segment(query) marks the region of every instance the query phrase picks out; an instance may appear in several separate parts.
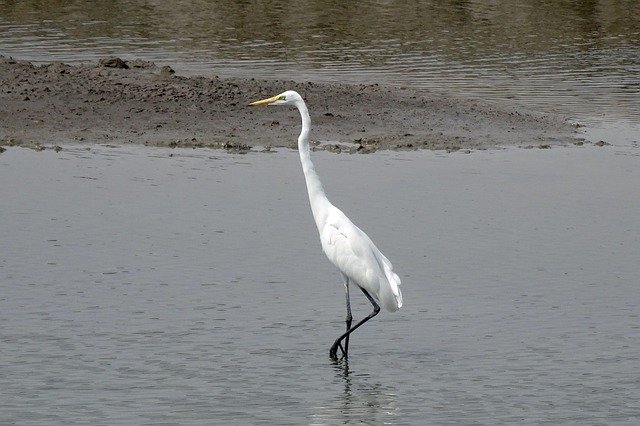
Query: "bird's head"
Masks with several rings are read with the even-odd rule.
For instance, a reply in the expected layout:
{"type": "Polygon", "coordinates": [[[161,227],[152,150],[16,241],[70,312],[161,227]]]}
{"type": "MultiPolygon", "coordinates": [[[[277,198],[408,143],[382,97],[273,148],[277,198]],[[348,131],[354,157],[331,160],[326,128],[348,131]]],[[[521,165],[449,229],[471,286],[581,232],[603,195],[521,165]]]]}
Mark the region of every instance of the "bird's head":
{"type": "Polygon", "coordinates": [[[296,105],[300,101],[302,101],[302,97],[298,93],[294,91],[286,91],[282,93],[273,97],[253,102],[249,104],[250,106],[273,105],[296,105]]]}

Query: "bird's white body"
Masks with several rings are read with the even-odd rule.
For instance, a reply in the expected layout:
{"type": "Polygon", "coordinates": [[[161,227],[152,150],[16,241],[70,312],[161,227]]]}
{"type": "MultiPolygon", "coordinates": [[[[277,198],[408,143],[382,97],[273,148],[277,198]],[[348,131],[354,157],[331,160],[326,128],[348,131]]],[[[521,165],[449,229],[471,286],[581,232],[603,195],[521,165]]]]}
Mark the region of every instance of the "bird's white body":
{"type": "Polygon", "coordinates": [[[323,250],[329,260],[353,282],[375,296],[378,301],[389,311],[393,312],[402,307],[402,295],[399,287],[401,283],[400,278],[395,274],[391,263],[377,248],[367,235],[349,220],[344,213],[334,206],[329,204],[325,222],[317,223],[323,250]]]}
{"type": "Polygon", "coordinates": [[[281,94],[265,100],[254,102],[250,105],[293,105],[299,110],[302,121],[302,128],[298,140],[298,148],[312,212],[320,237],[323,250],[327,257],[342,273],[345,278],[345,285],[347,297],[347,332],[338,338],[329,353],[335,358],[337,347],[342,348],[344,355],[347,355],[349,334],[379,312],[379,308],[371,297],[375,298],[380,303],[389,311],[397,311],[403,304],[400,288],[401,280],[394,272],[391,262],[382,254],[367,235],[349,220],[343,212],[329,202],[310,158],[309,139],[310,119],[307,107],[301,96],[296,91],[287,91],[281,94]],[[349,283],[355,284],[362,289],[374,306],[374,312],[351,328],[351,314],[349,300],[349,283]],[[345,338],[345,347],[340,345],[345,338]]]}

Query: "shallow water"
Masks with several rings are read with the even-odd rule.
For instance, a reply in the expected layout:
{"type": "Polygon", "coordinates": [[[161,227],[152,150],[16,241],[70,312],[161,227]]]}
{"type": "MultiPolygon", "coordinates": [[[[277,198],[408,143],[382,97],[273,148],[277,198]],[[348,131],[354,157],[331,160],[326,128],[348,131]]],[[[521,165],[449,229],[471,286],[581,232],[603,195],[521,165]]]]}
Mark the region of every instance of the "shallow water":
{"type": "Polygon", "coordinates": [[[356,3],[324,0],[295,3],[274,0],[266,3],[227,1],[176,1],[171,3],[130,0],[101,4],[84,0],[53,2],[0,0],[0,53],[38,62],[88,62],[110,55],[151,60],[174,67],[179,73],[189,74],[376,83],[415,87],[465,97],[474,97],[497,102],[514,102],[540,111],[560,113],[589,126],[606,130],[606,141],[637,141],[640,127],[640,5],[636,0],[543,2],[531,0],[469,1],[361,1],[356,3]]]}
{"type": "MultiPolygon", "coordinates": [[[[68,147],[59,153],[10,148],[0,156],[0,232],[3,248],[0,254],[0,407],[0,423],[37,424],[104,423],[263,424],[444,424],[637,423],[640,419],[640,327],[639,316],[640,200],[637,194],[640,154],[638,146],[483,151],[471,155],[424,152],[381,152],[366,156],[313,153],[330,198],[358,223],[390,258],[402,278],[405,306],[395,314],[383,312],[354,335],[349,363],[331,363],[328,346],[344,326],[344,296],[338,272],[323,258],[307,202],[296,152],[232,155],[216,151],[94,146],[88,149],[68,147]]],[[[363,297],[353,296],[356,318],[370,311],[363,297]]]]}

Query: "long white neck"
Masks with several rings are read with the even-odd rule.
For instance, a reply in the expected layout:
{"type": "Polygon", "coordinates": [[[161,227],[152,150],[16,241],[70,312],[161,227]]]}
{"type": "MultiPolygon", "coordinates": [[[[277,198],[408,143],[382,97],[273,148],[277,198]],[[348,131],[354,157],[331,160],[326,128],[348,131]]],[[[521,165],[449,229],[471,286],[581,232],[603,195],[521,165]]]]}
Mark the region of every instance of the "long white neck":
{"type": "Polygon", "coordinates": [[[298,139],[298,148],[303,171],[307,187],[312,212],[317,226],[320,232],[326,218],[327,210],[330,204],[326,196],[321,182],[316,172],[310,157],[309,141],[309,137],[311,121],[308,110],[303,100],[295,103],[300,113],[302,121],[302,129],[298,139]]]}

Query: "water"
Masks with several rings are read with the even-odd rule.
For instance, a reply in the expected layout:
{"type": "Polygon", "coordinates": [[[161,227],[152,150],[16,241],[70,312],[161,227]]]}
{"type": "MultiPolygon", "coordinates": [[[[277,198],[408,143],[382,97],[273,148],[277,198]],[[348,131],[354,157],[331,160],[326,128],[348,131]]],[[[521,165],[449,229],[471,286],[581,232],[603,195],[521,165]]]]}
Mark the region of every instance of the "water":
{"type": "MultiPolygon", "coordinates": [[[[341,278],[321,253],[295,152],[231,155],[216,151],[148,149],[141,147],[65,147],[60,153],[12,148],[0,155],[0,424],[39,424],[383,424],[635,424],[640,422],[639,310],[640,200],[637,194],[640,122],[640,5],[635,1],[536,2],[532,1],[318,2],[271,2],[191,1],[45,2],[0,0],[0,53],[37,62],[91,62],[108,55],[151,60],[189,74],[408,85],[445,94],[521,105],[564,115],[588,125],[588,137],[615,143],[615,147],[493,150],[469,155],[425,152],[381,152],[366,156],[317,153],[313,156],[331,199],[365,229],[394,263],[402,279],[406,305],[397,314],[382,313],[353,336],[350,362],[331,363],[327,348],[345,325],[341,278]]],[[[365,316],[371,307],[353,292],[355,318],[365,316]]]]}
{"type": "Polygon", "coordinates": [[[481,98],[488,101],[517,103],[537,110],[562,114],[606,134],[606,140],[612,143],[637,141],[640,133],[640,2],[630,0],[551,2],[505,0],[489,2],[479,0],[403,2],[399,1],[312,1],[293,4],[282,0],[263,3],[227,1],[178,1],[169,3],[132,0],[99,4],[84,0],[52,2],[0,0],[0,53],[38,62],[58,60],[72,63],[94,61],[107,55],[145,59],[172,66],[181,74],[257,77],[406,85],[456,96],[481,98]]]}
{"type": "MultiPolygon", "coordinates": [[[[59,153],[11,147],[0,156],[0,233],[3,245],[0,254],[0,424],[336,424],[340,423],[391,424],[634,424],[640,421],[639,283],[640,217],[638,147],[519,149],[450,154],[427,152],[381,152],[365,156],[316,152],[313,157],[331,199],[367,231],[393,262],[402,279],[406,305],[396,313],[383,312],[353,336],[349,363],[331,363],[327,348],[344,326],[344,296],[339,274],[323,257],[312,220],[296,152],[236,155],[206,150],[153,149],[134,147],[67,147],[59,153]]],[[[354,314],[358,319],[370,311],[364,298],[354,294],[354,314]]]]}

